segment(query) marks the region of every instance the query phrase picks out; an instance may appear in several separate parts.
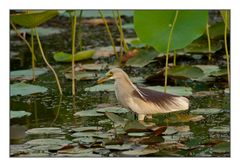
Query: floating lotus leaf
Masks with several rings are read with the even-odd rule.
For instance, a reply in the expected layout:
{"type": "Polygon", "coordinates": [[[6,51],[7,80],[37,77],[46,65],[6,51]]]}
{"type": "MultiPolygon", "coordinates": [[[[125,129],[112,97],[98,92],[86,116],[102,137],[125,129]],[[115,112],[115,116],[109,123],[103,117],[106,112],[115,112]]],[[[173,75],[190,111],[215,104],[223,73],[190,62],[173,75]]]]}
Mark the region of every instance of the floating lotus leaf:
{"type": "Polygon", "coordinates": [[[143,67],[150,63],[154,61],[153,59],[158,56],[158,52],[157,52],[153,50],[149,51],[150,50],[141,50],[137,53],[138,54],[128,60],[126,64],[127,66],[138,67],[143,67]]]}
{"type": "Polygon", "coordinates": [[[124,129],[126,132],[142,132],[149,131],[149,129],[138,121],[128,121],[125,126],[124,129]]]}
{"type": "Polygon", "coordinates": [[[212,148],[212,151],[215,153],[229,153],[230,151],[230,143],[228,142],[224,142],[220,143],[216,145],[212,148]]]}
{"type": "MultiPolygon", "coordinates": [[[[37,27],[36,29],[40,37],[51,36],[49,35],[59,34],[65,31],[64,29],[53,27],[37,27]]],[[[33,30],[26,28],[19,28],[18,31],[26,33],[31,34],[31,31],[33,30]]],[[[11,35],[15,35],[17,33],[13,30],[10,31],[11,35]]]]}
{"type": "MultiPolygon", "coordinates": [[[[78,80],[86,81],[87,80],[94,80],[98,78],[98,74],[90,72],[77,71],[79,72],[75,72],[75,79],[78,80]]],[[[68,79],[72,79],[72,73],[65,73],[65,77],[68,79]]]]}
{"type": "Polygon", "coordinates": [[[10,94],[11,96],[22,95],[22,96],[38,93],[43,93],[47,92],[48,89],[44,87],[35,85],[28,84],[22,83],[17,83],[15,84],[11,84],[10,87],[10,94]]]}
{"type": "Polygon", "coordinates": [[[191,110],[189,111],[193,114],[217,114],[223,112],[223,110],[218,108],[198,108],[200,109],[191,110]]]}
{"type": "Polygon", "coordinates": [[[30,135],[34,135],[47,134],[64,134],[61,128],[51,127],[47,127],[43,128],[35,128],[27,130],[25,133],[30,135]]]}
{"type": "Polygon", "coordinates": [[[128,150],[133,148],[133,144],[125,144],[121,145],[106,145],[105,147],[106,149],[115,150],[128,150]]]}
{"type": "MultiPolygon", "coordinates": [[[[192,95],[192,88],[188,87],[178,86],[167,86],[167,93],[181,96],[188,96],[192,95]]],[[[164,92],[164,87],[162,86],[150,86],[148,87],[147,88],[157,91],[162,92],[164,92]]]]}
{"type": "Polygon", "coordinates": [[[146,136],[152,133],[146,132],[131,132],[127,134],[128,136],[135,137],[141,137],[146,136]]]}
{"type": "Polygon", "coordinates": [[[113,134],[100,132],[75,132],[77,133],[73,133],[71,136],[76,138],[87,137],[91,137],[100,138],[107,139],[112,138],[113,134]]]}
{"type": "MultiPolygon", "coordinates": [[[[22,70],[12,71],[10,72],[10,76],[11,80],[31,80],[33,79],[32,74],[33,74],[33,70],[32,69],[28,69],[26,70],[22,70]]],[[[35,68],[34,71],[36,77],[45,73],[48,71],[46,68],[35,68]]]]}
{"type": "Polygon", "coordinates": [[[230,127],[228,126],[220,126],[218,127],[214,127],[209,129],[208,131],[211,133],[229,133],[230,131],[230,127]]]}
{"type": "Polygon", "coordinates": [[[179,115],[172,116],[168,118],[165,119],[164,122],[169,123],[185,122],[195,122],[203,120],[205,118],[201,115],[195,115],[181,114],[177,114],[179,115]]]}
{"type": "Polygon", "coordinates": [[[211,40],[211,51],[209,52],[208,45],[208,44],[207,40],[195,40],[195,41],[191,43],[191,44],[184,48],[184,51],[188,53],[209,53],[214,53],[222,48],[222,45],[220,41],[217,41],[211,40]]]}
{"type": "Polygon", "coordinates": [[[101,85],[96,85],[92,87],[88,87],[83,90],[87,91],[94,92],[104,91],[108,91],[108,92],[116,90],[114,88],[114,84],[99,84],[101,85]]]}
{"type": "Polygon", "coordinates": [[[119,107],[105,107],[107,108],[103,108],[97,109],[97,112],[106,113],[104,112],[118,113],[125,113],[129,112],[127,109],[119,107]]]}
{"type": "Polygon", "coordinates": [[[11,119],[16,118],[20,118],[25,116],[29,116],[32,114],[30,112],[22,111],[10,111],[10,117],[11,119]]]}
{"type": "Polygon", "coordinates": [[[142,150],[140,149],[125,151],[124,150],[121,154],[128,156],[140,156],[152,154],[159,152],[159,149],[147,148],[143,149],[142,150]]]}
{"type": "Polygon", "coordinates": [[[107,117],[115,123],[115,126],[120,126],[124,127],[126,123],[125,119],[113,113],[108,112],[106,113],[105,113],[107,117]]]}
{"type": "MultiPolygon", "coordinates": [[[[88,59],[92,57],[95,52],[95,50],[85,50],[87,51],[82,51],[75,53],[75,58],[74,56],[75,61],[79,61],[88,59]]],[[[72,62],[72,54],[68,53],[60,52],[58,52],[54,54],[54,60],[58,62],[72,62]]]]}
{"type": "Polygon", "coordinates": [[[102,127],[98,126],[91,126],[87,127],[80,127],[71,129],[75,132],[79,132],[90,131],[99,131],[103,129],[102,127]]]}
{"type": "Polygon", "coordinates": [[[85,111],[80,111],[75,113],[74,116],[82,117],[91,116],[103,116],[104,114],[96,112],[96,110],[83,110],[85,111]]]}
{"type": "Polygon", "coordinates": [[[184,65],[186,66],[175,66],[168,69],[168,76],[171,77],[177,78],[190,79],[195,79],[203,76],[204,74],[202,70],[200,68],[192,66],[184,65]]]}
{"type": "Polygon", "coordinates": [[[63,146],[71,144],[72,142],[67,140],[57,139],[52,138],[48,138],[46,139],[37,139],[31,140],[26,142],[25,144],[33,146],[42,145],[52,145],[56,146],[54,145],[59,145],[63,146]]]}

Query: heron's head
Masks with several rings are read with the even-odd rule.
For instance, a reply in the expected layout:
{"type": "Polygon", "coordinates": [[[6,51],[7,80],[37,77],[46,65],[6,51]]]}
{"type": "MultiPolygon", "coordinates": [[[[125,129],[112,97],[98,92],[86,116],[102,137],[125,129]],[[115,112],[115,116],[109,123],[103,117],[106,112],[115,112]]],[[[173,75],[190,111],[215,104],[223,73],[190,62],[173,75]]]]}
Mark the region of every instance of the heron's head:
{"type": "Polygon", "coordinates": [[[127,75],[122,69],[118,68],[116,68],[109,70],[105,75],[105,76],[97,80],[97,83],[100,84],[108,80],[114,79],[118,80],[116,79],[123,79],[127,77],[127,75]]]}

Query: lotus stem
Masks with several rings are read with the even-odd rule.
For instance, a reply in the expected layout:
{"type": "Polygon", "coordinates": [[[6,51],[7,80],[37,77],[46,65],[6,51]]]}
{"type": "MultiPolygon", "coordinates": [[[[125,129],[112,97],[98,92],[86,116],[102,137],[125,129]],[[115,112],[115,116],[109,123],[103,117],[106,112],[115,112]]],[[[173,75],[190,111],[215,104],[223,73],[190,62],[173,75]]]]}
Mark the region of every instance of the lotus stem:
{"type": "Polygon", "coordinates": [[[34,46],[34,32],[32,28],[31,30],[31,43],[32,53],[31,51],[32,55],[32,74],[33,80],[34,82],[36,78],[35,75],[35,61],[34,46]]]}
{"type": "Polygon", "coordinates": [[[167,84],[168,69],[168,60],[170,48],[171,41],[172,37],[172,33],[178,16],[178,10],[177,10],[174,18],[173,23],[170,30],[169,35],[167,47],[166,56],[165,72],[165,80],[164,91],[166,94],[167,84]]]}
{"type": "Polygon", "coordinates": [[[75,44],[76,28],[76,22],[77,18],[76,15],[76,11],[74,11],[74,15],[72,21],[73,21],[72,26],[72,95],[75,96],[75,68],[74,70],[75,62],[75,44]]]}
{"type": "Polygon", "coordinates": [[[227,68],[228,78],[229,90],[230,88],[230,65],[229,56],[228,49],[227,38],[228,24],[227,26],[228,20],[228,13],[226,10],[225,15],[225,17],[226,21],[225,21],[224,36],[224,42],[226,55],[227,63],[227,68]]]}
{"type": "Polygon", "coordinates": [[[176,65],[176,57],[177,53],[176,55],[176,50],[174,50],[174,56],[173,63],[175,67],[176,65]]]}
{"type": "Polygon", "coordinates": [[[62,89],[57,75],[54,69],[53,68],[48,62],[44,54],[43,50],[39,36],[38,32],[37,32],[36,28],[34,28],[38,43],[39,47],[40,50],[42,55],[43,59],[49,68],[50,68],[54,75],[57,83],[60,94],[61,96],[62,94],[62,89]]]}
{"type": "Polygon", "coordinates": [[[206,24],[206,32],[208,43],[208,53],[209,51],[208,57],[209,62],[211,59],[211,41],[209,31],[209,24],[206,24]]]}
{"type": "Polygon", "coordinates": [[[107,31],[112,44],[113,49],[114,51],[114,53],[116,56],[118,60],[118,55],[116,49],[114,41],[110,30],[106,20],[101,10],[99,10],[99,13],[105,25],[107,31]]]}

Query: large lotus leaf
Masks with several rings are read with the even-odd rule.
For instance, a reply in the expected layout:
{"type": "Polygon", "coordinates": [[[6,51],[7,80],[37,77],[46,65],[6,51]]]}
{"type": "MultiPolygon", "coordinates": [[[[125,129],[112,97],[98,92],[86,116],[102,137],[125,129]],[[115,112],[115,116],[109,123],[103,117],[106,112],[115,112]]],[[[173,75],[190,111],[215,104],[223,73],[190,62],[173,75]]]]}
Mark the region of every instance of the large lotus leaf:
{"type": "Polygon", "coordinates": [[[220,22],[220,23],[213,24],[210,28],[209,26],[209,34],[211,39],[214,39],[220,37],[224,35],[224,30],[225,26],[224,22],[220,22]]]}
{"type": "MultiPolygon", "coordinates": [[[[192,95],[192,88],[188,87],[178,86],[167,86],[167,93],[181,96],[188,96],[192,95]]],[[[150,87],[146,87],[152,90],[163,92],[164,92],[164,87],[162,86],[148,86],[150,87]]]]}
{"type": "MultiPolygon", "coordinates": [[[[54,54],[54,60],[58,62],[72,62],[72,54],[68,53],[60,52],[58,52],[54,54]]],[[[79,61],[88,59],[92,57],[95,52],[94,50],[87,50],[85,51],[81,51],[76,53],[74,59],[76,60],[74,61],[79,61]]]]}
{"type": "Polygon", "coordinates": [[[22,96],[38,93],[43,93],[47,92],[48,89],[44,87],[35,85],[28,84],[22,83],[17,83],[15,84],[11,84],[10,87],[10,94],[11,96],[22,95],[22,96]]]}
{"type": "MultiPolygon", "coordinates": [[[[134,24],[136,32],[141,41],[152,46],[159,52],[166,52],[170,32],[176,12],[175,10],[165,10],[159,11],[161,10],[148,11],[140,10],[134,12],[134,24]]],[[[179,49],[183,48],[199,37],[204,33],[208,19],[208,11],[200,10],[179,10],[177,18],[174,28],[173,26],[172,38],[170,48],[170,50],[179,49]]]]}
{"type": "Polygon", "coordinates": [[[10,116],[11,120],[13,118],[20,118],[25,116],[29,116],[32,114],[30,112],[22,111],[10,111],[10,116]]]}
{"type": "Polygon", "coordinates": [[[34,139],[26,142],[25,144],[33,146],[44,145],[54,145],[52,146],[60,145],[62,146],[71,144],[73,142],[66,140],[52,138],[48,138],[46,139],[34,139]]]}
{"type": "Polygon", "coordinates": [[[24,27],[33,28],[38,26],[43,23],[44,23],[50,19],[58,15],[60,13],[56,10],[51,10],[47,11],[37,12],[32,13],[28,13],[12,14],[10,17],[11,21],[15,24],[17,24],[24,27]]]}
{"type": "Polygon", "coordinates": [[[136,55],[128,60],[126,64],[128,66],[139,67],[143,67],[152,62],[153,62],[153,59],[158,56],[158,53],[157,52],[152,50],[153,51],[144,50],[142,50],[138,52],[137,55],[136,55]]]}
{"type": "MultiPolygon", "coordinates": [[[[11,80],[31,80],[32,78],[32,69],[26,69],[28,70],[23,70],[11,71],[10,74],[11,80]]],[[[48,70],[45,68],[35,68],[34,71],[35,72],[35,76],[38,76],[43,74],[47,72],[48,70]]]]}
{"type": "Polygon", "coordinates": [[[197,67],[191,66],[187,66],[188,65],[184,66],[175,66],[168,69],[168,76],[178,78],[182,78],[193,79],[201,77],[204,75],[203,71],[201,69],[197,67]]]}
{"type": "Polygon", "coordinates": [[[127,132],[140,132],[149,131],[148,128],[138,121],[128,121],[124,127],[124,130],[127,132]]]}

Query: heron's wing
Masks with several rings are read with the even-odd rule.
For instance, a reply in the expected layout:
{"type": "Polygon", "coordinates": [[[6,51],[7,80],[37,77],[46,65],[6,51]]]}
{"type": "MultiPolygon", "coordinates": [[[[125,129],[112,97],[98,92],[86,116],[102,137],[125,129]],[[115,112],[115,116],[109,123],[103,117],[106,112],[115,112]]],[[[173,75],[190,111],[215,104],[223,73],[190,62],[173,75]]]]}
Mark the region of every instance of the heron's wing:
{"type": "Polygon", "coordinates": [[[137,91],[133,91],[133,96],[136,98],[140,98],[146,102],[148,104],[154,105],[158,108],[163,112],[169,112],[181,110],[185,110],[189,108],[189,102],[187,98],[179,96],[166,93],[164,93],[148,89],[140,87],[137,88],[142,92],[142,96],[140,96],[138,92],[137,91]],[[143,95],[144,97],[143,99],[142,97],[143,95]]]}

